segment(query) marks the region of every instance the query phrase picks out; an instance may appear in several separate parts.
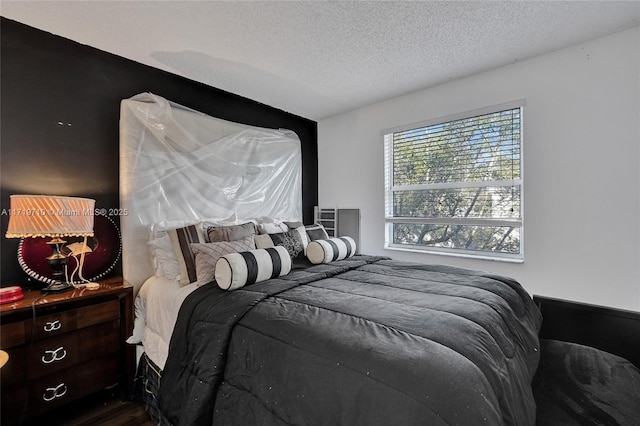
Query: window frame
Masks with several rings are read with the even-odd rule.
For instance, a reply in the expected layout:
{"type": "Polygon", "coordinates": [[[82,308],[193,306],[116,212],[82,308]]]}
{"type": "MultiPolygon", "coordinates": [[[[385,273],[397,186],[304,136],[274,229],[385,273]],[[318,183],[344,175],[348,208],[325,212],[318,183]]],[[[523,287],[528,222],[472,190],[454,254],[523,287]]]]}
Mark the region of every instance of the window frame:
{"type": "Polygon", "coordinates": [[[436,118],[383,130],[381,133],[384,146],[384,190],[385,234],[384,249],[461,257],[522,263],[524,259],[524,115],[525,100],[521,99],[515,101],[436,118]],[[490,114],[513,109],[520,109],[519,161],[520,175],[518,179],[513,179],[498,181],[450,182],[431,184],[407,185],[392,186],[393,174],[393,134],[397,133],[490,114]],[[393,216],[393,191],[404,190],[442,189],[472,187],[476,188],[482,186],[487,187],[499,185],[503,186],[506,181],[520,189],[520,213],[519,218],[486,218],[468,217],[464,218],[448,217],[430,218],[393,216]],[[394,223],[444,224],[478,226],[513,226],[519,228],[519,253],[509,253],[485,251],[479,251],[442,247],[400,244],[393,243],[394,223]]]}

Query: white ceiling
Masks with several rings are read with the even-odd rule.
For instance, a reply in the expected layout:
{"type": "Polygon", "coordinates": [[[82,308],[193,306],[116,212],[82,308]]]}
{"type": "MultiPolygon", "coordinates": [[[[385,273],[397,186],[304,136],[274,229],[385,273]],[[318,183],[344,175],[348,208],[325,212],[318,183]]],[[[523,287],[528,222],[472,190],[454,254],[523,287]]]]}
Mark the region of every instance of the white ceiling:
{"type": "Polygon", "coordinates": [[[281,2],[265,1],[10,1],[0,0],[0,15],[114,54],[244,96],[311,119],[318,120],[368,104],[504,65],[640,25],[640,1],[545,1],[425,1],[403,2],[355,1],[345,2],[303,1],[281,2]]]}

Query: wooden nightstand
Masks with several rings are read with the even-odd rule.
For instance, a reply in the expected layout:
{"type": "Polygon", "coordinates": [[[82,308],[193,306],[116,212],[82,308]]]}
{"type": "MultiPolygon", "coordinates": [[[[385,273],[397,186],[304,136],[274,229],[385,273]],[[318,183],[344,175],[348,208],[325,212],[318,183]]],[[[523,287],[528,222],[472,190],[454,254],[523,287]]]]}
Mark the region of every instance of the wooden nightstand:
{"type": "Polygon", "coordinates": [[[118,277],[99,281],[100,287],[95,290],[80,288],[57,294],[43,294],[38,291],[25,291],[23,300],[0,306],[0,348],[9,354],[9,360],[0,370],[2,394],[1,399],[1,416],[3,425],[17,424],[22,420],[38,415],[99,390],[120,383],[127,398],[132,393],[135,364],[135,349],[124,342],[133,330],[133,287],[118,277]]]}

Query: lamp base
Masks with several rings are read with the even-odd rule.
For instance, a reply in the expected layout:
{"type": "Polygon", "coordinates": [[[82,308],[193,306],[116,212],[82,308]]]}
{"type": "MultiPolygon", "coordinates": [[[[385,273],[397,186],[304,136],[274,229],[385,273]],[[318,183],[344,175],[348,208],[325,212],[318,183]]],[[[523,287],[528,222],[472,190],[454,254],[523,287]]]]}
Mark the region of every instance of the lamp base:
{"type": "Polygon", "coordinates": [[[68,283],[62,282],[56,282],[46,287],[41,289],[41,293],[57,293],[67,291],[75,288],[74,286],[68,283]]]}

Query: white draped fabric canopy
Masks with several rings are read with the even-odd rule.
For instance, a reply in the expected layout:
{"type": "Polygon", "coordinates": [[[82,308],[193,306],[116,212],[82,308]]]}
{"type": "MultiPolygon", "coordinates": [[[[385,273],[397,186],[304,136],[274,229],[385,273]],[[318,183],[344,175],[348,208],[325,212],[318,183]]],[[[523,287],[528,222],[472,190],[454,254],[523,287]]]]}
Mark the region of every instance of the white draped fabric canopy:
{"type": "Polygon", "coordinates": [[[124,279],[135,286],[136,291],[153,272],[148,244],[151,225],[161,222],[178,221],[191,224],[204,219],[226,219],[231,217],[238,222],[261,217],[297,220],[302,219],[302,169],[300,140],[294,131],[262,128],[239,124],[212,117],[176,104],[151,93],[143,93],[121,102],[120,133],[120,197],[124,279]]]}

